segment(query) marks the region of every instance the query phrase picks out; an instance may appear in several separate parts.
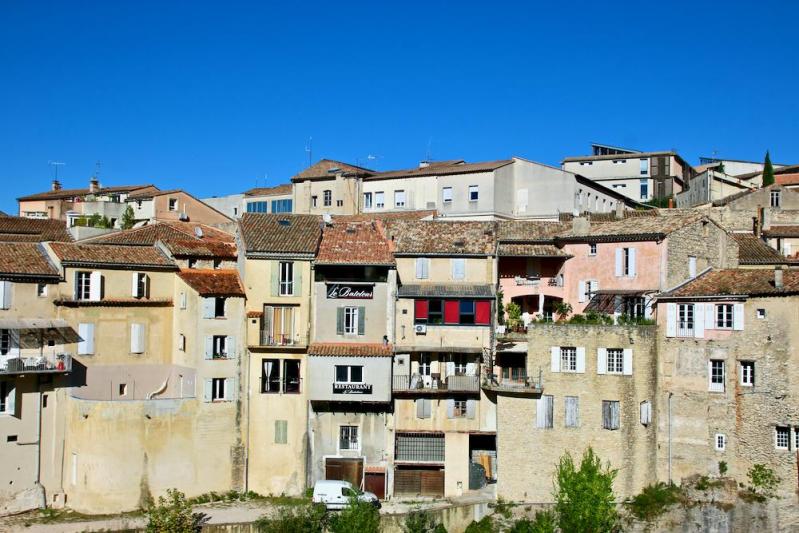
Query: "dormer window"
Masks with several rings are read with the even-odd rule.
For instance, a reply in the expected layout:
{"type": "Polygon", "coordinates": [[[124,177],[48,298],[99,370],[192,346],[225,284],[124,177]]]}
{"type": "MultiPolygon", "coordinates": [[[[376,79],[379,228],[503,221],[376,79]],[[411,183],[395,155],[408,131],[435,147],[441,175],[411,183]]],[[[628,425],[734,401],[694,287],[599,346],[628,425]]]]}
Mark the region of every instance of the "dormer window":
{"type": "Polygon", "coordinates": [[[178,202],[177,198],[169,198],[168,201],[168,207],[169,211],[177,211],[178,207],[178,202]]]}

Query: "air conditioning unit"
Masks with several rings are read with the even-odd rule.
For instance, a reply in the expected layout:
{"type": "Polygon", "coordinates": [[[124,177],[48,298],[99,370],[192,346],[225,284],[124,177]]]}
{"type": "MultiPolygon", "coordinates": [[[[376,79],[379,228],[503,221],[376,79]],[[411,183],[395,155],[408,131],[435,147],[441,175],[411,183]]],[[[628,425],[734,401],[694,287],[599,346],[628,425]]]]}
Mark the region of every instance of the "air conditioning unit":
{"type": "Polygon", "coordinates": [[[427,326],[426,324],[418,324],[414,325],[414,330],[417,335],[424,335],[426,334],[427,326]]]}

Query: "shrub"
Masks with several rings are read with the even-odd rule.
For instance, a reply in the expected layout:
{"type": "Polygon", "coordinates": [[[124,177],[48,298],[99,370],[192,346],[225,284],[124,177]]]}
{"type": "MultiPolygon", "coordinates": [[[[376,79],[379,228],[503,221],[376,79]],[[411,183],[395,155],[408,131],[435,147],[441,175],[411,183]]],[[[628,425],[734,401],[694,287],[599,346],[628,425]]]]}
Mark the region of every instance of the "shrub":
{"type": "Polygon", "coordinates": [[[618,471],[611,468],[609,463],[603,466],[600,458],[594,452],[590,446],[583,455],[578,470],[568,452],[561,458],[556,471],[555,513],[557,517],[558,526],[561,531],[578,531],[587,533],[616,531],[618,527],[618,517],[612,485],[618,471]]]}
{"type": "Polygon", "coordinates": [[[572,312],[573,308],[572,308],[571,304],[563,302],[558,302],[554,304],[553,309],[558,316],[558,320],[562,321],[566,319],[568,315],[572,312]]]}
{"type": "Polygon", "coordinates": [[[749,487],[751,491],[760,496],[767,498],[774,497],[777,488],[781,480],[772,469],[762,464],[755,464],[747,473],[750,485],[749,487]]]}
{"type": "Polygon", "coordinates": [[[372,503],[360,500],[354,496],[350,498],[349,505],[337,515],[331,518],[329,531],[332,533],[349,533],[353,532],[364,533],[379,533],[380,525],[380,518],[378,510],[372,503]]]}
{"type": "Polygon", "coordinates": [[[635,496],[627,502],[628,508],[637,519],[645,521],[650,521],[656,518],[666,511],[670,506],[679,502],[681,492],[679,488],[672,484],[667,484],[662,482],[658,482],[644,488],[641,493],[635,496]]]}
{"type": "Polygon", "coordinates": [[[556,522],[555,515],[550,511],[540,511],[535,514],[533,521],[526,518],[515,521],[506,533],[554,533],[556,530],[556,522]]]}
{"type": "Polygon", "coordinates": [[[130,229],[134,226],[135,222],[135,216],[132,206],[128,205],[121,218],[121,229],[130,229]]]}
{"type": "Polygon", "coordinates": [[[499,530],[494,523],[493,519],[489,516],[485,516],[479,521],[472,521],[467,527],[464,533],[495,533],[499,530]]]}
{"type": "Polygon", "coordinates": [[[719,475],[721,476],[725,476],[727,474],[728,470],[728,465],[726,461],[720,461],[718,464],[719,475]]]}
{"type": "Polygon", "coordinates": [[[428,512],[422,509],[416,508],[407,515],[403,524],[402,529],[404,533],[437,533],[444,526],[441,524],[436,522],[432,515],[428,512]]]}
{"type": "Polygon", "coordinates": [[[513,302],[507,303],[506,309],[508,316],[507,324],[510,328],[514,328],[518,326],[521,322],[521,307],[517,304],[513,302]]]}
{"type": "Polygon", "coordinates": [[[280,508],[278,512],[274,515],[270,517],[263,517],[256,521],[255,526],[257,531],[265,533],[324,533],[326,525],[326,510],[323,504],[310,504],[308,505],[291,508],[280,508]]]}
{"type": "Polygon", "coordinates": [[[183,493],[175,489],[169,489],[166,497],[160,496],[156,505],[149,508],[146,513],[148,520],[146,528],[146,533],[191,533],[200,532],[204,523],[209,519],[204,513],[193,513],[190,503],[186,499],[183,493]]]}

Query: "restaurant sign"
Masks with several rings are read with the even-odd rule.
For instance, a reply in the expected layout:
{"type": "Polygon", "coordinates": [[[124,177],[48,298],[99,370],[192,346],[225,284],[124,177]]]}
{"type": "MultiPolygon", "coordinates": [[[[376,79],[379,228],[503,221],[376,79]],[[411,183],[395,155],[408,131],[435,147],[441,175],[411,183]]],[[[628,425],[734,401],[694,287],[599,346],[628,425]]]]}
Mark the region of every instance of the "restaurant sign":
{"type": "Polygon", "coordinates": [[[374,294],[374,285],[367,284],[328,283],[327,286],[327,299],[372,299],[374,294]]]}
{"type": "Polygon", "coordinates": [[[354,383],[333,383],[333,394],[372,394],[372,384],[354,383]]]}

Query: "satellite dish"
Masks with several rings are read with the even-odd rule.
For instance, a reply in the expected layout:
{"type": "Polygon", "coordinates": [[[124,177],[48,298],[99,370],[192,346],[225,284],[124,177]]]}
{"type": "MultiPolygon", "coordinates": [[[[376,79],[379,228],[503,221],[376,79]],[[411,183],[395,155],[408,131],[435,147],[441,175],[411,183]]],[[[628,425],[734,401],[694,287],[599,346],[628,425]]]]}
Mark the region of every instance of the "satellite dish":
{"type": "Polygon", "coordinates": [[[332,218],[330,214],[328,213],[324,213],[323,216],[323,220],[325,224],[330,225],[332,224],[332,218]]]}
{"type": "Polygon", "coordinates": [[[203,231],[201,227],[197,226],[194,229],[194,233],[197,238],[202,238],[203,236],[203,231]]]}

